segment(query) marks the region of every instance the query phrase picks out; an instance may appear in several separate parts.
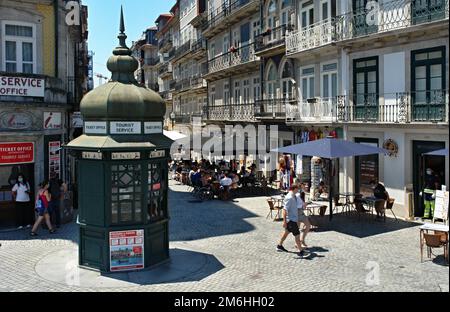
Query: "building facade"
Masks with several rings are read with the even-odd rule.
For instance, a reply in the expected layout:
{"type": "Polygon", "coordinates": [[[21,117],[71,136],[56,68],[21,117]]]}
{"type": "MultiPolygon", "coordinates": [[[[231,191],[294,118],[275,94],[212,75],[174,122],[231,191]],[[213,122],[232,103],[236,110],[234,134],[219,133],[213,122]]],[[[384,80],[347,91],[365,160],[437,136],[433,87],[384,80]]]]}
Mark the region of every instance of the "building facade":
{"type": "MultiPolygon", "coordinates": [[[[203,120],[207,125],[218,125],[218,134],[223,135],[225,125],[242,126],[253,125],[268,128],[272,125],[278,125],[278,140],[258,136],[258,144],[266,143],[270,147],[291,145],[330,136],[391,149],[391,156],[371,156],[335,161],[332,174],[324,171],[323,176],[333,176],[340,190],[365,194],[371,193],[370,180],[382,181],[397,204],[404,207],[407,215],[420,217],[423,213],[420,194],[426,185],[428,168],[440,185],[449,185],[448,158],[423,156],[426,152],[448,147],[448,100],[449,48],[448,27],[449,7],[448,0],[386,0],[370,1],[344,0],[220,0],[194,1],[179,1],[180,16],[177,30],[166,27],[161,28],[160,54],[170,50],[162,33],[177,34],[178,47],[172,60],[173,72],[170,78],[175,80],[175,91],[170,93],[173,98],[174,126],[190,123],[202,106],[203,120]],[[200,38],[205,41],[207,62],[202,77],[206,83],[206,94],[200,93],[193,97],[192,78],[203,60],[192,57],[192,41],[200,38]]],[[[298,157],[292,160],[298,177],[311,185],[314,173],[313,158],[298,157]]],[[[269,171],[266,163],[256,159],[246,151],[234,155],[243,161],[257,162],[258,170],[269,171]]],[[[162,15],[160,19],[169,21],[173,18],[162,15]]]]}
{"type": "Polygon", "coordinates": [[[16,183],[18,173],[23,173],[28,180],[33,191],[37,189],[38,183],[54,174],[65,181],[70,181],[70,166],[67,155],[61,150],[61,145],[69,141],[70,137],[74,135],[73,112],[78,110],[81,97],[87,92],[92,81],[89,77],[89,55],[87,49],[87,8],[79,1],[77,7],[66,8],[66,1],[37,1],[2,1],[0,8],[0,182],[0,222],[2,226],[14,225],[13,205],[10,193],[12,185],[16,183]],[[76,18],[73,24],[66,23],[66,16],[72,12],[76,18]]]}

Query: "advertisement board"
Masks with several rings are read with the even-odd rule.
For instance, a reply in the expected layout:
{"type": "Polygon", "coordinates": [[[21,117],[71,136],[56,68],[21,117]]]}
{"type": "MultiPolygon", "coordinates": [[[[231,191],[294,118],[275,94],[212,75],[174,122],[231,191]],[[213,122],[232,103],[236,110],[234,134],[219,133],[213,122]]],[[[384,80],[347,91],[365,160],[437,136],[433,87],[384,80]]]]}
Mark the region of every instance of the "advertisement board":
{"type": "Polygon", "coordinates": [[[110,244],[110,271],[112,272],[136,270],[144,268],[144,230],[132,230],[128,231],[120,231],[110,232],[109,238],[110,244]]]}
{"type": "Polygon", "coordinates": [[[49,178],[51,178],[54,173],[58,179],[62,176],[60,174],[61,170],[61,154],[60,156],[61,148],[61,143],[58,141],[52,141],[54,142],[49,142],[49,178]]]}

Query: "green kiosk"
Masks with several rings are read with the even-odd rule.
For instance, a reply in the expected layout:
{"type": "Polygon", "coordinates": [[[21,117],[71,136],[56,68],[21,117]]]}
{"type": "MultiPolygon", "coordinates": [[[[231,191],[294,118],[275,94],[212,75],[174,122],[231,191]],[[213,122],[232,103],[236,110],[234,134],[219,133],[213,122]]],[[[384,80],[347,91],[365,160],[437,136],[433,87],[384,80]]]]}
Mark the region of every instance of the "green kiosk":
{"type": "Polygon", "coordinates": [[[133,76],[138,67],[138,63],[127,46],[123,16],[121,11],[119,44],[106,64],[112,73],[111,81],[98,87],[86,95],[81,102],[81,111],[84,121],[84,134],[64,147],[77,159],[79,212],[78,223],[80,227],[79,248],[79,266],[106,272],[116,272],[145,269],[169,260],[168,207],[168,159],[173,141],[163,135],[163,120],[165,113],[165,104],[161,97],[155,92],[139,84],[133,76]]]}

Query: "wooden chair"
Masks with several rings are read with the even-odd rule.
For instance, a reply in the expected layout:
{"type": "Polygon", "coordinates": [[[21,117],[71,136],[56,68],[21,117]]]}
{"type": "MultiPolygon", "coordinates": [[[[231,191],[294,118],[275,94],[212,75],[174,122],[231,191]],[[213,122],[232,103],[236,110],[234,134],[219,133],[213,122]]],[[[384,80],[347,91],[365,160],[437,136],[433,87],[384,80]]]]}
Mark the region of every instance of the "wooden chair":
{"type": "MultiPolygon", "coordinates": [[[[448,262],[448,245],[447,243],[443,243],[443,235],[441,234],[430,234],[424,233],[424,240],[425,244],[427,247],[427,254],[428,258],[431,258],[432,253],[432,249],[439,248],[444,248],[444,256],[446,261],[448,262]]],[[[423,251],[421,254],[421,260],[423,263],[423,251]]],[[[447,238],[444,239],[447,240],[447,238]]]]}
{"type": "Polygon", "coordinates": [[[273,211],[276,211],[277,213],[275,216],[275,217],[274,221],[280,218],[280,213],[283,207],[275,205],[275,201],[269,198],[267,200],[269,207],[269,212],[266,218],[267,219],[269,218],[269,214],[272,219],[273,219],[273,211]]]}
{"type": "MultiPolygon", "coordinates": [[[[388,210],[392,211],[391,212],[394,216],[396,221],[398,222],[398,219],[395,214],[393,210],[394,202],[395,204],[395,199],[391,199],[390,197],[386,203],[386,208],[384,209],[388,210]]],[[[386,213],[384,213],[384,221],[386,221],[386,213]]]]}

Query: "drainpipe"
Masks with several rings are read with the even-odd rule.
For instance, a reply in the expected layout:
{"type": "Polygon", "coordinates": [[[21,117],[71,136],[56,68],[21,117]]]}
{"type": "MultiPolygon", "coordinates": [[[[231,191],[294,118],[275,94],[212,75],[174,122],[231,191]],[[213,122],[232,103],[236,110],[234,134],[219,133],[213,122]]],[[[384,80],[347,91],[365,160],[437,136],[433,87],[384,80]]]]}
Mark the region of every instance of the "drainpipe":
{"type": "Polygon", "coordinates": [[[55,34],[55,58],[54,62],[55,66],[55,70],[54,74],[57,79],[59,75],[58,64],[59,44],[58,32],[59,28],[58,27],[59,20],[58,15],[58,0],[54,0],[53,2],[54,12],[54,16],[55,22],[54,26],[55,34]]]}

